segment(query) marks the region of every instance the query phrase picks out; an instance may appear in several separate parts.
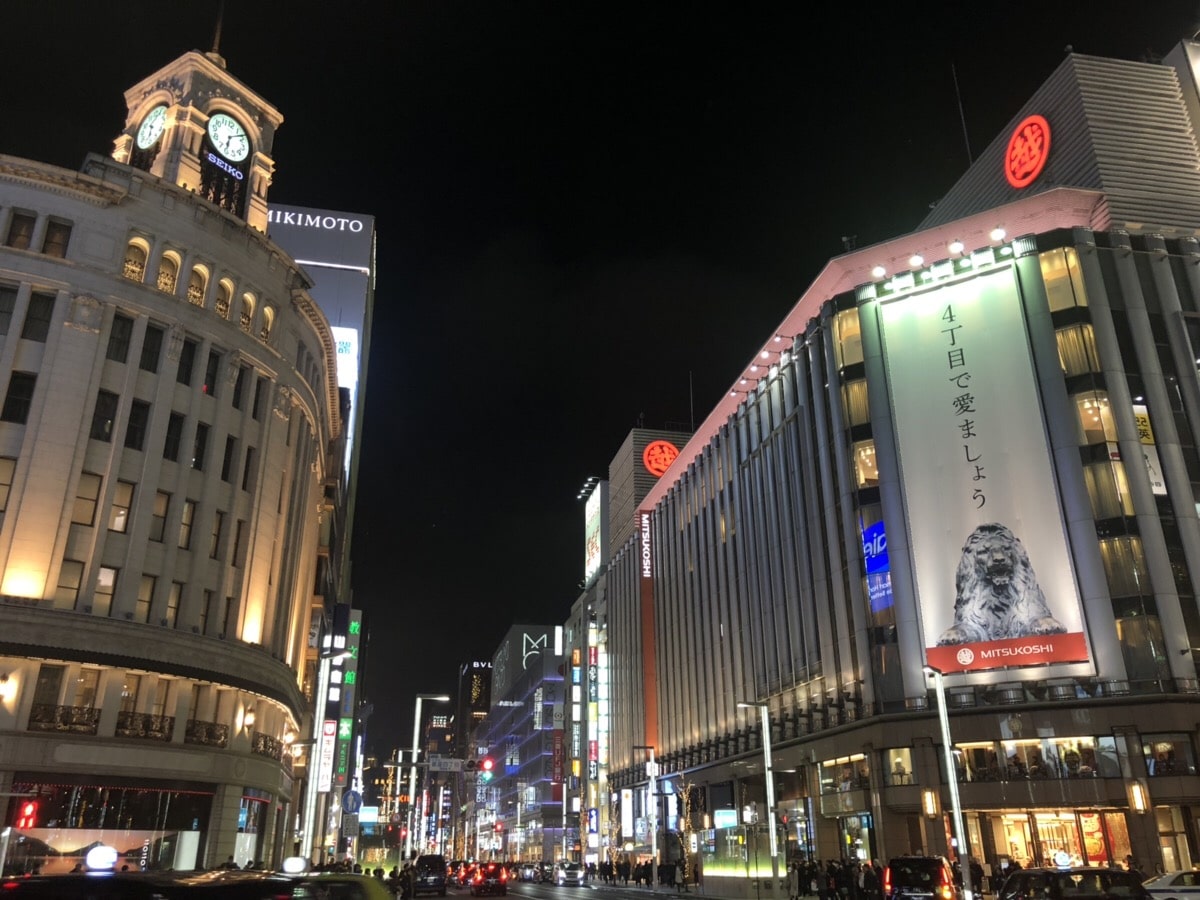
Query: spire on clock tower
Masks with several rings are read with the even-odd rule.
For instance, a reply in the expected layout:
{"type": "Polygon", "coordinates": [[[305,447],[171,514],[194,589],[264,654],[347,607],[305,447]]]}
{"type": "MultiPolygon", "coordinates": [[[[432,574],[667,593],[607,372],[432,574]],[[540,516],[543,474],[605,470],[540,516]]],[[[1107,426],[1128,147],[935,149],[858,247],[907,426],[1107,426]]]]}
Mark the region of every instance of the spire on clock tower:
{"type": "Polygon", "coordinates": [[[271,153],[275,131],[284,119],[277,109],[226,71],[224,59],[219,55],[220,19],[211,52],[188,51],[126,91],[127,119],[123,132],[115,139],[113,158],[192,190],[264,233],[267,227],[267,193],[275,169],[271,153]]]}

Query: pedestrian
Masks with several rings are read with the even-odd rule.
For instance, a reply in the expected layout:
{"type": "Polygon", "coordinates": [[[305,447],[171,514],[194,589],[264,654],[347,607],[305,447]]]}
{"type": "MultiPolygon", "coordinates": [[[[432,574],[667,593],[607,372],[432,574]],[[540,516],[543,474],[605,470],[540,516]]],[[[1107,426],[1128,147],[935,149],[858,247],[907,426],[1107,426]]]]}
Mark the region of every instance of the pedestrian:
{"type": "Polygon", "coordinates": [[[678,859],[674,866],[673,878],[677,893],[683,892],[685,886],[684,881],[685,876],[684,869],[684,859],[678,859]]]}
{"type": "Polygon", "coordinates": [[[798,861],[793,860],[788,866],[787,879],[789,900],[799,900],[801,893],[802,874],[799,865],[798,861]]]}

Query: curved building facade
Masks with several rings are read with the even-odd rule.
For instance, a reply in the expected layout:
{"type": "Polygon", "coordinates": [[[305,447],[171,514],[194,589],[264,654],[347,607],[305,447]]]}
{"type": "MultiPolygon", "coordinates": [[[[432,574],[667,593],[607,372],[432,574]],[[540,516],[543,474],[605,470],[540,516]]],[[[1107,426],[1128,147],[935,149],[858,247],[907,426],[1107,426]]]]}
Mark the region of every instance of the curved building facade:
{"type": "Polygon", "coordinates": [[[706,879],[749,893],[791,858],[876,859],[918,851],[952,854],[954,778],[969,852],[997,875],[1006,863],[1118,865],[1130,854],[1147,870],[1190,868],[1196,859],[1200,785],[1196,746],[1200,452],[1200,165],[1194,120],[1197,46],[1187,42],[1162,65],[1069,56],[917,232],[833,259],[791,311],[640,507],[637,532],[612,559],[605,582],[613,711],[608,795],[623,841],[637,840],[651,820],[676,833],[706,879]],[[946,748],[936,709],[945,700],[951,746],[946,748]],[[646,747],[654,747],[659,779],[647,781],[646,747]]]}
{"type": "Polygon", "coordinates": [[[228,73],[216,54],[187,53],[128,92],[129,115],[111,158],[89,156],[80,172],[0,156],[0,479],[3,483],[0,519],[0,787],[20,796],[9,803],[10,867],[71,868],[82,848],[104,841],[142,867],[189,869],[236,859],[275,862],[292,851],[294,807],[291,742],[310,727],[316,662],[313,610],[336,582],[328,552],[341,465],[341,418],[334,344],[328,323],[309,295],[309,278],[264,235],[271,143],[281,116],[228,73]]]}

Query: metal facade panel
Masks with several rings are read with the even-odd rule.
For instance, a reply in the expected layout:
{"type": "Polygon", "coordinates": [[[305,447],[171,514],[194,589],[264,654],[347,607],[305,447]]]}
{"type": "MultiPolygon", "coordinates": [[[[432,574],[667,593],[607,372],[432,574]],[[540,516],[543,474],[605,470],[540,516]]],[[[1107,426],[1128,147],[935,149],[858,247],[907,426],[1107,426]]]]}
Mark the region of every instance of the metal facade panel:
{"type": "Polygon", "coordinates": [[[1174,68],[1071,54],[1014,117],[919,227],[933,227],[1010,202],[1015,198],[1064,186],[1104,191],[1106,199],[1107,220],[1087,223],[1098,228],[1120,228],[1134,231],[1193,232],[1200,221],[1200,161],[1193,124],[1188,116],[1174,68]],[[1003,161],[1011,132],[1028,114],[1044,115],[1051,127],[1051,147],[1046,169],[1032,185],[1018,192],[1004,178],[1003,161]]]}

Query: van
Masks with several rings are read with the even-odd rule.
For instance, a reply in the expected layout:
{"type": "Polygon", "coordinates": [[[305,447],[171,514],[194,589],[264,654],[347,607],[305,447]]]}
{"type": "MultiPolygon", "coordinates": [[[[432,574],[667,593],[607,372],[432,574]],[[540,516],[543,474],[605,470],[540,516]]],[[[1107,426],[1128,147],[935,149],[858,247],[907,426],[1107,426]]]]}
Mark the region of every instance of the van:
{"type": "Polygon", "coordinates": [[[447,864],[443,855],[427,854],[417,857],[413,867],[411,896],[415,897],[423,893],[436,894],[441,897],[445,897],[447,892],[447,864]]]}

